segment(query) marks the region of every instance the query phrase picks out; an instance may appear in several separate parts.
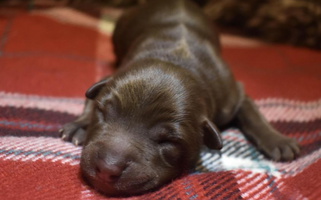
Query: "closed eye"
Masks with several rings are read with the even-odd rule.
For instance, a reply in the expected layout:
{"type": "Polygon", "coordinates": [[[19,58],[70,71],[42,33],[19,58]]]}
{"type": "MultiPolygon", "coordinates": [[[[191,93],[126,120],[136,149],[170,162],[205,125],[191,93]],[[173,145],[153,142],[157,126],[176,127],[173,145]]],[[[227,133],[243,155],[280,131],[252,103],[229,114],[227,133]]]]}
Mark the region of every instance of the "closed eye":
{"type": "Polygon", "coordinates": [[[96,100],[96,110],[103,119],[105,121],[109,120],[115,117],[117,114],[116,110],[113,104],[112,105],[112,101],[108,100],[103,102],[96,100]]]}
{"type": "Polygon", "coordinates": [[[97,100],[96,101],[95,103],[97,104],[95,104],[98,111],[103,112],[104,110],[104,104],[101,102],[97,100]]]}
{"type": "Polygon", "coordinates": [[[159,134],[157,139],[157,143],[160,145],[177,145],[182,144],[184,140],[183,139],[183,138],[176,136],[173,134],[174,135],[164,134],[159,134]]]}
{"type": "Polygon", "coordinates": [[[182,151],[179,145],[178,144],[167,142],[163,142],[165,143],[161,143],[159,147],[159,151],[161,158],[165,164],[169,167],[174,167],[178,164],[181,159],[182,151]]]}
{"type": "Polygon", "coordinates": [[[104,105],[107,105],[97,100],[96,101],[96,107],[95,105],[97,115],[101,121],[102,122],[106,122],[106,121],[108,117],[107,114],[108,116],[108,108],[104,105]]]}

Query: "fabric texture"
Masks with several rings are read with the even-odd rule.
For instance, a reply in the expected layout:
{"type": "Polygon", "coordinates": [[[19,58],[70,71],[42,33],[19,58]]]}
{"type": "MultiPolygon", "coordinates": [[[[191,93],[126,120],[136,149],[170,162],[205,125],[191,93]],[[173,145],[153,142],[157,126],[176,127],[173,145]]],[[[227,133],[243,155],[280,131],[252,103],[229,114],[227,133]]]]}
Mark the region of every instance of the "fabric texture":
{"type": "MultiPolygon", "coordinates": [[[[115,199],[99,194],[84,183],[79,172],[79,164],[81,148],[60,140],[58,131],[64,123],[72,121],[82,111],[84,100],[84,93],[90,85],[105,75],[113,73],[112,64],[114,59],[109,28],[112,24],[88,17],[71,9],[60,9],[43,12],[18,12],[7,17],[0,15],[0,178],[0,199],[14,200],[23,199],[115,199]]],[[[321,52],[300,48],[264,44],[223,36],[223,56],[229,64],[238,80],[244,83],[247,93],[254,98],[260,109],[274,127],[286,135],[298,140],[302,148],[301,156],[293,162],[286,163],[270,161],[255,149],[243,136],[238,129],[229,129],[223,132],[224,146],[221,153],[215,152],[203,151],[195,172],[177,179],[157,191],[127,199],[283,199],[321,199],[321,89],[321,52]]]]}

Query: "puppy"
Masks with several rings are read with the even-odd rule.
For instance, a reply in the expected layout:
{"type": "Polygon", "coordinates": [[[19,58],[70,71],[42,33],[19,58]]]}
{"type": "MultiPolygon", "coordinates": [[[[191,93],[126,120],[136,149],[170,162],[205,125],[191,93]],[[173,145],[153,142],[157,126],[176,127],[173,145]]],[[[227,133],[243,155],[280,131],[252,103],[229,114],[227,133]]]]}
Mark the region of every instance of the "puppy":
{"type": "Polygon", "coordinates": [[[241,84],[235,81],[233,75],[220,56],[218,38],[210,23],[204,15],[199,7],[189,0],[154,0],[127,12],[120,18],[114,33],[114,39],[115,50],[120,68],[117,73],[93,85],[86,93],[87,100],[83,114],[73,122],[66,124],[61,131],[64,140],[72,141],[75,145],[84,144],[80,164],[83,177],[97,190],[108,195],[132,195],[139,194],[158,188],[184,173],[192,169],[199,157],[201,147],[204,143],[209,149],[222,149],[222,141],[218,127],[226,126],[232,121],[236,123],[244,134],[248,138],[267,156],[276,161],[291,161],[299,154],[299,146],[295,141],[280,134],[264,119],[251,99],[245,95],[241,84]]]}

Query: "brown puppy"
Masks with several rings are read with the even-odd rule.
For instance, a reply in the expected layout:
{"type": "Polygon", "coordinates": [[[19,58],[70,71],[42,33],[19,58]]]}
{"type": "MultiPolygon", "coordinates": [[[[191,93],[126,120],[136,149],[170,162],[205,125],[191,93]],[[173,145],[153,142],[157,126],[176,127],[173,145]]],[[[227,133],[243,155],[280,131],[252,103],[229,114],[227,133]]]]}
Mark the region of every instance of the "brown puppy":
{"type": "Polygon", "coordinates": [[[198,7],[188,0],[154,0],[128,12],[119,20],[114,35],[114,41],[116,54],[119,60],[120,70],[115,74],[93,85],[86,93],[88,100],[83,114],[75,121],[65,125],[62,131],[62,137],[76,144],[84,144],[81,160],[81,169],[84,176],[93,187],[102,192],[109,195],[129,195],[142,193],[161,186],[194,167],[199,155],[202,143],[213,149],[219,149],[223,146],[217,127],[225,126],[232,121],[236,121],[243,133],[257,145],[260,150],[272,159],[277,161],[282,160],[288,161],[293,159],[299,154],[299,147],[295,141],[283,136],[270,126],[268,122],[264,119],[250,98],[245,95],[240,84],[235,81],[230,71],[220,56],[217,35],[211,28],[211,24],[198,7]]]}

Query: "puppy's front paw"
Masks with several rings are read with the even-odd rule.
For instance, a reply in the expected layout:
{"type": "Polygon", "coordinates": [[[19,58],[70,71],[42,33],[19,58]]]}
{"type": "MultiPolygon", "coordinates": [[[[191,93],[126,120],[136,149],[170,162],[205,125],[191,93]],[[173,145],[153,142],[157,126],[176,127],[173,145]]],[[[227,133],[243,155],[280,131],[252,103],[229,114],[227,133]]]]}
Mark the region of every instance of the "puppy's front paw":
{"type": "Polygon", "coordinates": [[[300,152],[300,148],[298,143],[295,140],[282,135],[275,135],[268,140],[262,141],[259,148],[269,157],[273,160],[276,161],[290,161],[294,160],[298,156],[300,152]]]}
{"type": "Polygon", "coordinates": [[[71,122],[64,125],[62,129],[58,130],[61,134],[61,138],[66,141],[69,141],[78,146],[78,145],[82,145],[84,143],[86,136],[86,131],[80,123],[75,122],[71,122]]]}

